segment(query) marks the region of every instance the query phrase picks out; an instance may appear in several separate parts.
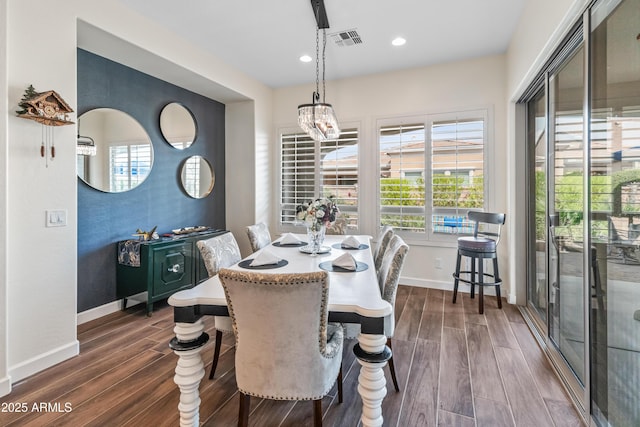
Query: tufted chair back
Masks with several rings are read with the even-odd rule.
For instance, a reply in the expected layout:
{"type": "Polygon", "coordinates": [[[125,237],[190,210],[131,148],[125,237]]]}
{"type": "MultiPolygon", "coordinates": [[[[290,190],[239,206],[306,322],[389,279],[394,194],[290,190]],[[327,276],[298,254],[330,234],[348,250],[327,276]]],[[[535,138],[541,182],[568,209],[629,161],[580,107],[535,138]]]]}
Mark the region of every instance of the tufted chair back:
{"type": "Polygon", "coordinates": [[[278,400],[319,400],[328,393],[337,379],[341,364],[343,337],[342,325],[336,324],[328,325],[328,300],[329,280],[326,271],[296,274],[269,274],[222,269],[218,274],[226,295],[236,341],[235,367],[238,390],[245,395],[278,400]]]}

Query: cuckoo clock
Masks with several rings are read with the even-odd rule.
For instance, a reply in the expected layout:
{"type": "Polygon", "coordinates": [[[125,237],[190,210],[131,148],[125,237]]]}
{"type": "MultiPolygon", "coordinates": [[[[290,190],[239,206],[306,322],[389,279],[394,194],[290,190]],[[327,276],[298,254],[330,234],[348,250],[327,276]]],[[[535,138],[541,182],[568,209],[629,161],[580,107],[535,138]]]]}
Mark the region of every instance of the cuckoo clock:
{"type": "Polygon", "coordinates": [[[43,128],[42,135],[41,156],[46,158],[48,167],[48,159],[55,159],[55,149],[53,129],[50,127],[74,124],[69,118],[69,113],[73,113],[73,110],[58,93],[52,90],[39,93],[30,85],[25,91],[22,99],[19,104],[22,110],[16,111],[18,117],[33,120],[41,124],[43,128]]]}

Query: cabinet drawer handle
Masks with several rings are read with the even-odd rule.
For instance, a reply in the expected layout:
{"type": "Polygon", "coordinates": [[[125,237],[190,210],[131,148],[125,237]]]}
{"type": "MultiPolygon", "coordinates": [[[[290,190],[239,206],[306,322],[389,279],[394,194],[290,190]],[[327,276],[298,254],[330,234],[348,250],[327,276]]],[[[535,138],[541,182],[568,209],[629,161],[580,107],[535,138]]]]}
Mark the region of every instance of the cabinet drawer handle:
{"type": "Polygon", "coordinates": [[[180,264],[175,264],[167,269],[169,270],[167,271],[171,272],[176,273],[180,272],[180,264]]]}

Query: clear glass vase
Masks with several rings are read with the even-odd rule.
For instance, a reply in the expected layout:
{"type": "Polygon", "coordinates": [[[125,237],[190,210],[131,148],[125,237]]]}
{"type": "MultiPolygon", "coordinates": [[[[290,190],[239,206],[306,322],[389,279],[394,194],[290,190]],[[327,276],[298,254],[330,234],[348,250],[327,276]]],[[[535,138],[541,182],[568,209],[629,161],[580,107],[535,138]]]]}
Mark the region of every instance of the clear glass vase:
{"type": "Polygon", "coordinates": [[[307,227],[307,234],[309,245],[311,252],[311,256],[316,256],[321,250],[324,241],[326,229],[325,225],[321,223],[315,223],[307,227]]]}

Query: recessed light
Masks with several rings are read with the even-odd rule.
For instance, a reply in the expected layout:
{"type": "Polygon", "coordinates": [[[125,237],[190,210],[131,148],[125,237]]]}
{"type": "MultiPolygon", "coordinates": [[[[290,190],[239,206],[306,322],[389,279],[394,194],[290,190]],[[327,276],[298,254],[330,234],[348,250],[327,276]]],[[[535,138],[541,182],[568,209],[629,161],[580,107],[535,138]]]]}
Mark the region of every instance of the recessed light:
{"type": "Polygon", "coordinates": [[[405,44],[407,40],[401,37],[397,37],[392,41],[392,45],[395,46],[401,46],[405,44]]]}
{"type": "Polygon", "coordinates": [[[312,58],[308,55],[304,55],[299,58],[301,62],[303,62],[307,63],[312,61],[312,58]]]}

